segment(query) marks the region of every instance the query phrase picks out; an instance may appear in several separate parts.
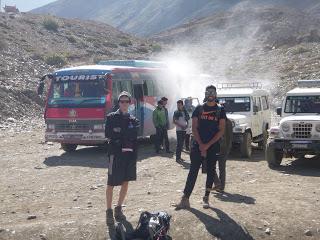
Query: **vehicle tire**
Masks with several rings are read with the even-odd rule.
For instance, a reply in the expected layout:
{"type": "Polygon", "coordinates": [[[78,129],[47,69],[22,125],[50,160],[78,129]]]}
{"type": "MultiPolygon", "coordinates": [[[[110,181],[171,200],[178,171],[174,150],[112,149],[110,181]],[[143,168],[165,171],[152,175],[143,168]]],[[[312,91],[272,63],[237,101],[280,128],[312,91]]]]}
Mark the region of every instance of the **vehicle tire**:
{"type": "Polygon", "coordinates": [[[61,144],[61,147],[64,151],[69,153],[70,152],[74,152],[76,150],[77,146],[76,144],[61,144]]]}
{"type": "Polygon", "coordinates": [[[261,150],[265,150],[266,148],[267,143],[268,139],[268,132],[266,128],[263,133],[263,140],[259,142],[258,141],[258,146],[261,150]]]}
{"type": "Polygon", "coordinates": [[[265,157],[268,163],[269,168],[273,169],[279,167],[283,158],[283,152],[280,150],[275,149],[272,144],[273,143],[269,144],[266,145],[265,157]]]}
{"type": "Polygon", "coordinates": [[[252,152],[252,145],[251,147],[252,141],[252,136],[250,132],[245,132],[243,135],[243,140],[240,145],[240,149],[241,155],[243,158],[251,158],[252,152]]]}

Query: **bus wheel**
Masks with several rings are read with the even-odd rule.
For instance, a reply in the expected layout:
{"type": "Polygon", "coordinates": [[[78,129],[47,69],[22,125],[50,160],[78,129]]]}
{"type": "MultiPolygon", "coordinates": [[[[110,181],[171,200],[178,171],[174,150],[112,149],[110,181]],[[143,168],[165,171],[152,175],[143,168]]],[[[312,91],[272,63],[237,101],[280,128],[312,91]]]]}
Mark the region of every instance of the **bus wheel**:
{"type": "Polygon", "coordinates": [[[74,152],[76,150],[77,146],[76,144],[61,144],[61,148],[66,152],[74,152]]]}

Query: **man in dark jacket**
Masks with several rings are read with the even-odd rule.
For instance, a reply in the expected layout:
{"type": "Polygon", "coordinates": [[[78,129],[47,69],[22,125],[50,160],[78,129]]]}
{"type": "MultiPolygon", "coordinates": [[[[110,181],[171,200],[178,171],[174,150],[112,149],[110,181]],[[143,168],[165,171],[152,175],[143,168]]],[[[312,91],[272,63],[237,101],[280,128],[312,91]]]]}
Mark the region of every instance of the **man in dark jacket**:
{"type": "Polygon", "coordinates": [[[106,137],[109,141],[109,147],[108,158],[109,162],[108,169],[108,179],[106,193],[107,210],[106,211],[106,220],[108,225],[114,224],[114,216],[117,221],[125,220],[125,216],[122,211],[122,205],[127,194],[129,181],[136,181],[137,142],[138,130],[140,126],[139,120],[130,114],[129,114],[128,109],[131,102],[131,95],[126,92],[121,92],[118,98],[119,108],[116,112],[110,113],[107,117],[105,127],[105,133],[106,137]],[[118,202],[113,215],[112,204],[114,186],[121,186],[118,202]]]}

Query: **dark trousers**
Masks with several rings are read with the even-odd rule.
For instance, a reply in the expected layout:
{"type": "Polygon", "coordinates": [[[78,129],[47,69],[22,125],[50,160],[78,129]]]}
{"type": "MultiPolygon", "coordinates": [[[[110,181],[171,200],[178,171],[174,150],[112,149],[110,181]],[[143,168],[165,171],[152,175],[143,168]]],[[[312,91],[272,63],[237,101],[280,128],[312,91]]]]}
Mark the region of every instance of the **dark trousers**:
{"type": "Polygon", "coordinates": [[[158,153],[160,149],[160,147],[163,143],[164,140],[165,142],[166,151],[169,151],[169,145],[168,132],[166,128],[164,127],[162,128],[156,128],[156,133],[155,144],[155,148],[158,153]]]}
{"type": "Polygon", "coordinates": [[[185,137],[185,148],[188,152],[189,151],[190,145],[190,134],[186,134],[185,137]]]}
{"type": "MultiPolygon", "coordinates": [[[[195,145],[197,146],[192,146],[190,155],[191,163],[184,191],[184,196],[188,198],[189,198],[192,192],[195,185],[198,174],[202,161],[201,153],[199,149],[199,146],[195,145]]],[[[219,147],[220,148],[218,143],[210,147],[207,152],[207,171],[206,188],[212,188],[212,186],[214,182],[214,171],[217,159],[217,155],[220,151],[219,147]]]]}
{"type": "MultiPolygon", "coordinates": [[[[223,191],[225,187],[226,177],[226,157],[224,155],[220,155],[218,158],[219,177],[218,178],[219,180],[218,183],[220,180],[221,188],[223,191]]],[[[216,172],[215,175],[217,176],[216,172]]],[[[216,171],[215,169],[214,171],[216,171]]]]}
{"type": "Polygon", "coordinates": [[[176,153],[176,158],[177,160],[181,159],[181,154],[183,146],[185,139],[186,131],[176,131],[177,140],[176,153]]]}

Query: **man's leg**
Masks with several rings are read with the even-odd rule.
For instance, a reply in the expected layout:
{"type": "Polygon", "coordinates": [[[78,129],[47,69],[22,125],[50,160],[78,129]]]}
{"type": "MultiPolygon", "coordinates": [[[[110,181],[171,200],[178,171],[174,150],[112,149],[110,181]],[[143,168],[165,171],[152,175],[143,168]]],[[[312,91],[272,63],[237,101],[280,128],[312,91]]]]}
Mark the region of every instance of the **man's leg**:
{"type": "Polygon", "coordinates": [[[154,145],[155,143],[155,149],[158,154],[160,150],[161,138],[161,133],[159,128],[156,128],[156,133],[155,140],[154,145]]]}
{"type": "Polygon", "coordinates": [[[216,174],[215,168],[217,160],[217,152],[215,148],[213,146],[212,149],[209,149],[207,155],[207,172],[206,187],[205,194],[203,198],[203,206],[204,208],[208,208],[209,206],[209,198],[210,190],[212,187],[214,182],[215,172],[216,174]]]}
{"type": "Polygon", "coordinates": [[[106,203],[107,207],[106,214],[106,221],[107,225],[113,225],[114,223],[113,213],[112,206],[113,190],[114,187],[109,185],[107,185],[106,192],[106,203]]]}
{"type": "Polygon", "coordinates": [[[190,155],[191,163],[187,179],[184,191],[184,195],[188,198],[189,198],[192,192],[196,182],[198,174],[201,164],[201,155],[199,150],[197,149],[192,151],[190,155]]]}
{"type": "Polygon", "coordinates": [[[190,145],[190,134],[186,134],[185,137],[185,148],[188,152],[189,151],[190,145]]]}
{"type": "Polygon", "coordinates": [[[221,189],[223,192],[225,188],[226,176],[226,157],[224,155],[220,155],[218,160],[219,170],[219,177],[221,184],[221,189]]]}
{"type": "Polygon", "coordinates": [[[122,183],[119,195],[119,197],[117,206],[122,206],[123,203],[127,194],[129,182],[127,180],[126,182],[122,183]]]}
{"type": "Polygon", "coordinates": [[[122,211],[122,205],[124,201],[127,194],[128,188],[128,186],[129,182],[127,181],[122,183],[119,195],[119,197],[117,205],[115,208],[115,219],[118,221],[122,221],[126,219],[126,218],[122,211]]]}
{"type": "Polygon", "coordinates": [[[185,131],[178,131],[176,132],[177,134],[177,140],[176,155],[176,160],[180,160],[181,158],[181,154],[184,142],[185,135],[185,131]]]}
{"type": "Polygon", "coordinates": [[[165,142],[166,152],[170,152],[170,148],[168,136],[168,130],[167,129],[163,129],[163,137],[165,142]]]}

